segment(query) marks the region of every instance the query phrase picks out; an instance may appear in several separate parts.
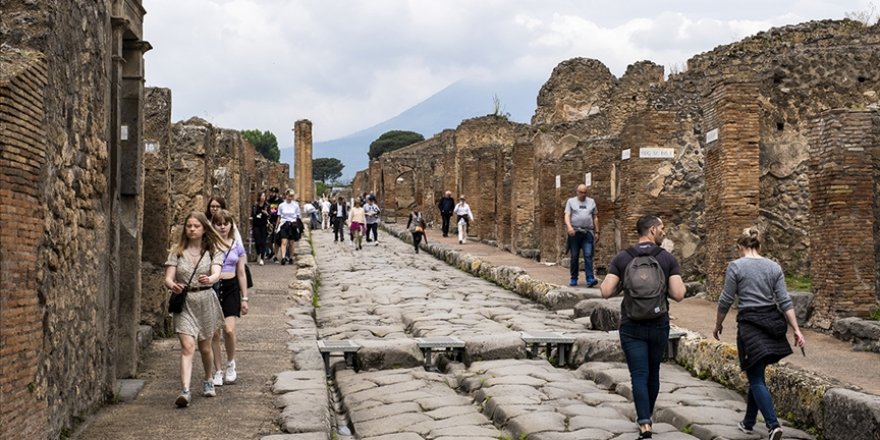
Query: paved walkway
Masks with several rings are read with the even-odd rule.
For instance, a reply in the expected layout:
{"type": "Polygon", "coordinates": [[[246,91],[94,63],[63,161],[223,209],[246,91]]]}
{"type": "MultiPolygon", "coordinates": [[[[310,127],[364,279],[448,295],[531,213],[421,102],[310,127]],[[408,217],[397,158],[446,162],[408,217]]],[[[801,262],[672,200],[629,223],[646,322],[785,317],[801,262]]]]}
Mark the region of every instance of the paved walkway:
{"type": "MultiPolygon", "coordinates": [[[[619,362],[590,362],[575,370],[556,367],[545,359],[527,359],[520,332],[559,331],[573,336],[605,333],[589,331],[565,315],[558,314],[491,283],[455,269],[425,253],[415,254],[411,245],[384,234],[377,245],[367,243],[361,251],[332,241],[330,233],[314,233],[317,264],[321,271],[320,306],[316,311],[319,339],[353,340],[363,346],[358,356],[365,371],[336,370],[334,377],[354,432],[363,440],[387,440],[527,438],[531,440],[597,439],[630,439],[637,433],[627,368],[619,362]],[[445,373],[426,372],[414,337],[456,336],[466,343],[465,363],[444,362],[445,373]]],[[[744,437],[735,427],[745,406],[743,397],[717,384],[695,378],[678,365],[664,365],[664,383],[654,426],[659,440],[692,439],[696,430],[701,438],[757,439],[767,432],[744,437]]],[[[812,439],[809,435],[788,426],[786,438],[812,439]]]]}
{"type": "Polygon", "coordinates": [[[290,303],[286,287],[296,270],[291,266],[252,266],[257,291],[249,295],[251,306],[250,313],[241,319],[237,328],[239,340],[237,357],[238,379],[236,383],[217,388],[217,397],[205,398],[200,393],[202,369],[198,351],[194,357],[192,388],[193,400],[188,408],[178,409],[173,403],[179,391],[179,344],[176,338],[157,339],[153,342],[139,370],[139,379],[145,380],[145,386],[133,402],[106,406],[91,418],[75,438],[87,440],[154,439],[259,439],[266,435],[281,433],[277,423],[279,412],[273,405],[274,396],[270,388],[274,374],[292,368],[287,345],[289,337],[286,331],[284,310],[290,303]]]}
{"type": "MultiPolygon", "coordinates": [[[[787,357],[784,361],[803,369],[817,373],[880,396],[880,354],[869,352],[853,352],[851,343],[838,340],[830,335],[805,329],[803,332],[807,341],[806,358],[798,354],[787,357]]],[[[495,265],[508,265],[521,267],[533,278],[546,282],[562,285],[567,285],[569,277],[568,267],[551,266],[509,253],[492,246],[472,241],[460,246],[454,236],[444,238],[439,230],[429,232],[429,239],[443,244],[461,252],[469,253],[495,265]]],[[[697,298],[689,298],[680,303],[672,302],[670,306],[672,321],[675,325],[697,332],[711,338],[714,327],[716,304],[710,301],[697,298]]],[[[735,310],[725,319],[725,329],[721,341],[735,344],[736,329],[735,322],[735,310]]],[[[580,288],[586,289],[581,275],[580,288]]]]}

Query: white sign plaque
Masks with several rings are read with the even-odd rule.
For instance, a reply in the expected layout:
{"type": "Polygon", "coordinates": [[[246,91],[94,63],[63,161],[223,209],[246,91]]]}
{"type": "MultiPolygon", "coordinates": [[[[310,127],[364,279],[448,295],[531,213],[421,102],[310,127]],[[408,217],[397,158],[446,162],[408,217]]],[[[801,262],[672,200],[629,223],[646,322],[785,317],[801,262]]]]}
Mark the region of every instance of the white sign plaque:
{"type": "Polygon", "coordinates": [[[592,185],[591,173],[587,172],[589,173],[585,173],[585,185],[588,186],[588,187],[592,185]]]}
{"type": "Polygon", "coordinates": [[[718,140],[718,130],[719,129],[715,128],[706,133],[706,143],[710,143],[714,142],[718,140]]]}
{"type": "Polygon", "coordinates": [[[639,158],[659,158],[663,159],[668,158],[674,158],[674,154],[675,152],[674,148],[645,147],[639,149],[639,158]]]}
{"type": "Polygon", "coordinates": [[[156,153],[158,149],[158,144],[155,142],[146,142],[145,145],[145,153],[156,153]]]}
{"type": "Polygon", "coordinates": [[[631,155],[631,150],[629,149],[623,149],[621,155],[621,160],[626,160],[630,159],[631,155]]]}
{"type": "Polygon", "coordinates": [[[126,125],[122,125],[121,128],[121,140],[128,140],[128,126],[126,125]]]}
{"type": "Polygon", "coordinates": [[[555,188],[559,189],[560,187],[561,189],[561,177],[560,175],[556,175],[555,178],[555,188]]]}

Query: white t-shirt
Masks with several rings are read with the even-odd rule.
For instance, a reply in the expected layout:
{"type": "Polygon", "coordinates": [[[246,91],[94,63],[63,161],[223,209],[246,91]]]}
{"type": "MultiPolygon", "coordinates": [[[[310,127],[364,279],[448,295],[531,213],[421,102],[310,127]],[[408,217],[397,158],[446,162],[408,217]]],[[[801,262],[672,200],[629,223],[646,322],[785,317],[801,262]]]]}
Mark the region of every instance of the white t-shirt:
{"type": "Polygon", "coordinates": [[[325,201],[321,202],[322,213],[326,214],[330,212],[331,204],[328,200],[323,200],[325,201]]]}
{"type": "Polygon", "coordinates": [[[283,224],[287,222],[291,222],[301,217],[301,212],[299,204],[295,201],[289,202],[289,203],[285,201],[278,206],[278,214],[280,218],[279,224],[283,224]]]}

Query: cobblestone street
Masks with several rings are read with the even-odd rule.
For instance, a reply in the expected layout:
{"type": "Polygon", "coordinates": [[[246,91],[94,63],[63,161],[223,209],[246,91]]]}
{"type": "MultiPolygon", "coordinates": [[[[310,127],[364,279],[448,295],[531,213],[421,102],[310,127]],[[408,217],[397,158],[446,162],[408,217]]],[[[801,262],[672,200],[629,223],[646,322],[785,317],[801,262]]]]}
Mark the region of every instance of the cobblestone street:
{"type": "MultiPolygon", "coordinates": [[[[355,250],[348,244],[334,243],[330,234],[318,231],[312,235],[320,274],[319,304],[316,315],[319,339],[352,340],[363,346],[358,353],[361,373],[345,367],[340,357],[335,363],[335,385],[355,436],[365,440],[399,440],[469,438],[554,439],[596,439],[635,438],[636,430],[627,369],[621,362],[590,362],[573,369],[556,367],[558,352],[552,351],[553,364],[544,359],[529,359],[520,332],[560,332],[566,335],[606,341],[617,336],[586,330],[583,325],[500,287],[449,266],[426,253],[416,254],[411,246],[384,233],[379,244],[367,243],[362,250],[355,250]],[[442,373],[427,371],[415,338],[453,336],[466,342],[464,363],[440,361],[442,373]]],[[[698,379],[673,364],[663,365],[663,385],[655,414],[655,439],[716,438],[747,439],[767,436],[761,429],[749,437],[735,429],[745,405],[742,396],[715,383],[698,379]]],[[[302,349],[296,356],[298,367],[317,364],[313,350],[302,349]]],[[[785,438],[812,438],[804,433],[788,427],[785,438]]],[[[574,357],[584,357],[585,348],[576,344],[574,357]]]]}

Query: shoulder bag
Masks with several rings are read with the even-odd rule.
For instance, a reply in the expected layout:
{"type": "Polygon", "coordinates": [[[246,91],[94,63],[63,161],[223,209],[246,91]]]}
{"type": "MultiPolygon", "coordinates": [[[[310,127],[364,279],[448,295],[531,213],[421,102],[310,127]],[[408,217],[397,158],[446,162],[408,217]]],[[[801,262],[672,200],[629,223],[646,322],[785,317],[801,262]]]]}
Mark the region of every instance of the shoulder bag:
{"type": "Polygon", "coordinates": [[[189,280],[183,288],[182,292],[178,294],[171,293],[168,303],[168,309],[169,313],[181,313],[186,300],[188,290],[192,280],[201,261],[205,253],[203,252],[193,269],[193,271],[189,280]]]}

